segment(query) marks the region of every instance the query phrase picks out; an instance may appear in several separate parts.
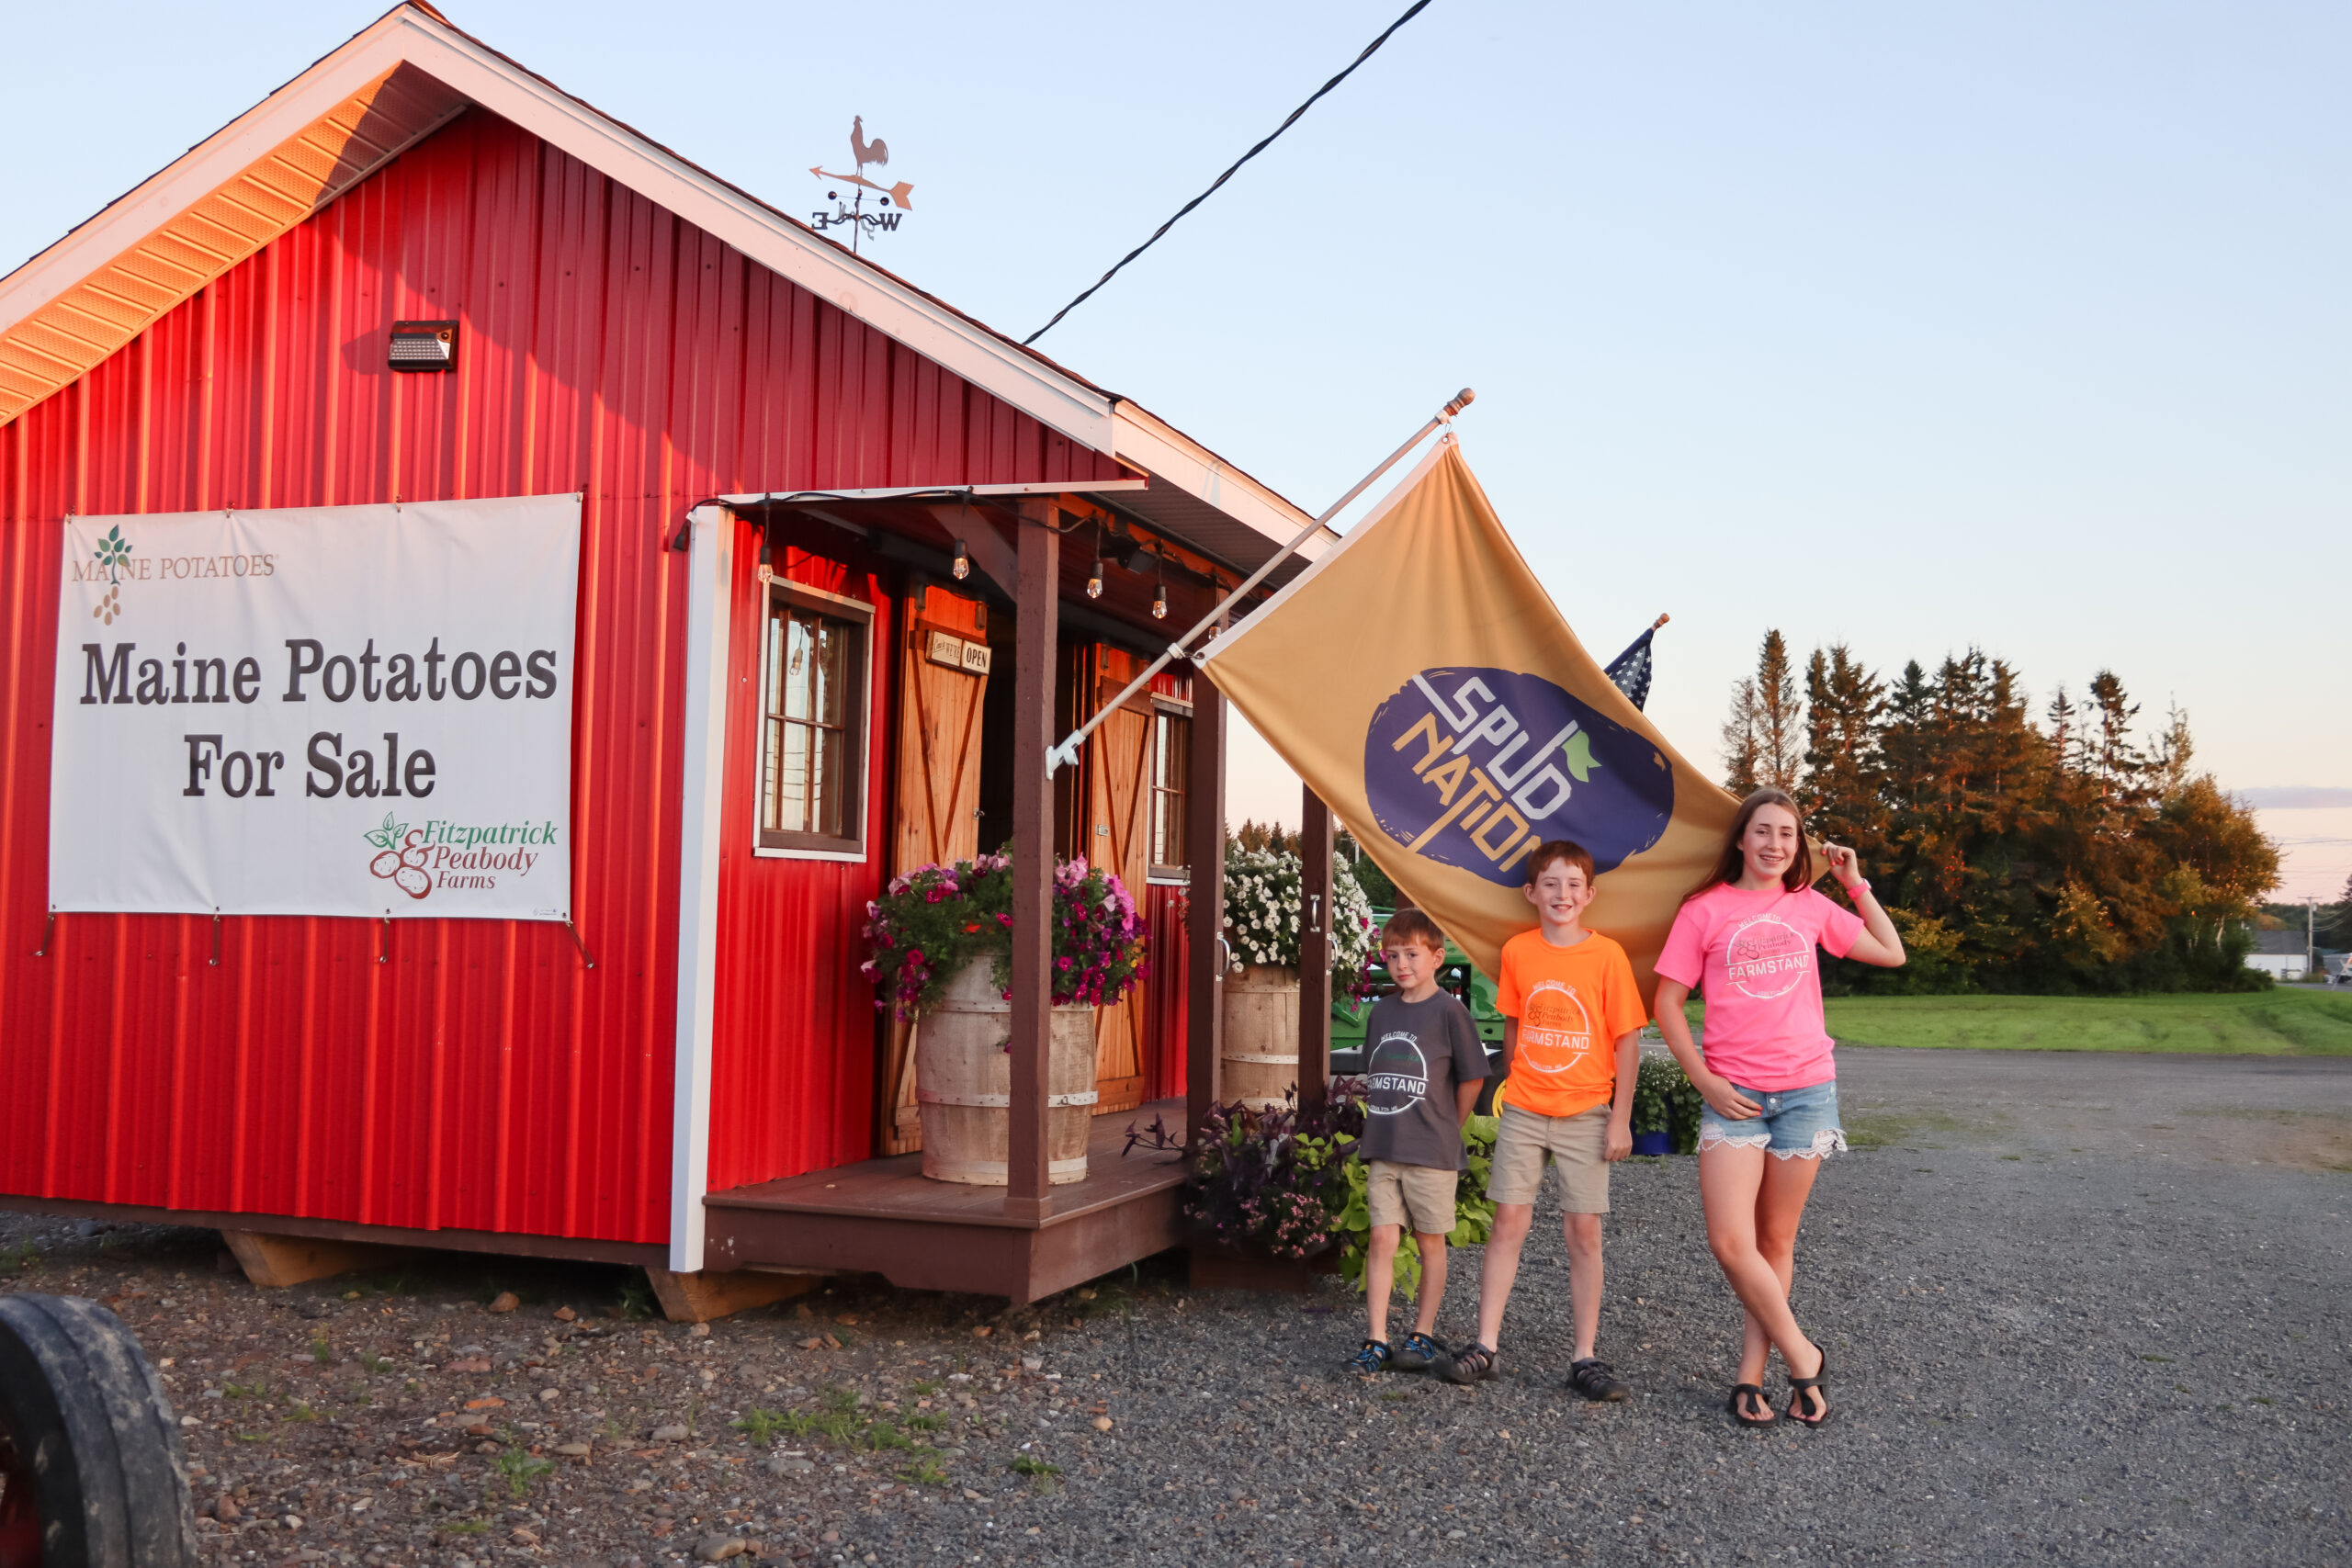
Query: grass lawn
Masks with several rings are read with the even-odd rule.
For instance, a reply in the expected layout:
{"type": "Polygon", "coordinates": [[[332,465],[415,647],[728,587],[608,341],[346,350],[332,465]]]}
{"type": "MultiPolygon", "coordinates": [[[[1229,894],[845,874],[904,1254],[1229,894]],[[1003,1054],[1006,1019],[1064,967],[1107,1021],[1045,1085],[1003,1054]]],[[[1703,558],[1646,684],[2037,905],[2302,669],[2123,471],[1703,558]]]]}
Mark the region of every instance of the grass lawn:
{"type": "Polygon", "coordinates": [[[2352,1055],[2352,994],[2280,988],[2266,992],[2227,995],[2173,995],[2111,998],[2003,996],[1831,998],[1826,1004],[1829,1032],[1841,1043],[1912,1047],[2322,1055],[2352,1055]]]}

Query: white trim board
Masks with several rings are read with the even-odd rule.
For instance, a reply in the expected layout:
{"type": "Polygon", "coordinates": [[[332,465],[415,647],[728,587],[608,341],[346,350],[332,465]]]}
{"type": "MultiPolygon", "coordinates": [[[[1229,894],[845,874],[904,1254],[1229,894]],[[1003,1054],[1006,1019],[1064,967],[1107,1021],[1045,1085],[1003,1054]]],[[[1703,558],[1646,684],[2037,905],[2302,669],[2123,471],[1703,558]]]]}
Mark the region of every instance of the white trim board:
{"type": "Polygon", "coordinates": [[[704,1268],[706,1194],[708,1189],[715,995],[729,640],[735,519],[724,507],[706,503],[690,512],[683,773],[679,833],[681,863],[678,919],[669,1267],[675,1273],[695,1272],[704,1268]]]}

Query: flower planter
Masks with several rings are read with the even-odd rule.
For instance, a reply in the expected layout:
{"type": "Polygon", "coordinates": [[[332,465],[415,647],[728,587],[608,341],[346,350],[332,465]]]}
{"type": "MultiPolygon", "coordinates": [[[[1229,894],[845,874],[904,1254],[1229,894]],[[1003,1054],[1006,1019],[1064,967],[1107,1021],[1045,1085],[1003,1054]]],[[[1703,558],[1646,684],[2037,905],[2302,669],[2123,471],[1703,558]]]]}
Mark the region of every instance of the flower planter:
{"type": "Polygon", "coordinates": [[[1668,1131],[1636,1133],[1633,1136],[1633,1154],[1640,1156],[1667,1156],[1672,1152],[1672,1134],[1668,1131]]]}
{"type": "Polygon", "coordinates": [[[1221,1066],[1223,1100],[1238,1100],[1258,1111],[1280,1106],[1299,1078],[1299,976],[1295,966],[1250,964],[1227,976],[1223,981],[1221,1066]]]}
{"type": "MultiPolygon", "coordinates": [[[[998,992],[989,955],[969,961],[951,977],[939,1002],[922,1014],[916,1032],[916,1092],[923,1136],[922,1172],[933,1179],[979,1185],[1009,1185],[1011,1003],[998,992]]],[[[1087,1145],[1095,1092],[1096,1013],[1091,1005],[1075,1004],[1053,1008],[1047,1077],[1048,1180],[1057,1186],[1084,1180],[1088,1170],[1087,1145]]]]}

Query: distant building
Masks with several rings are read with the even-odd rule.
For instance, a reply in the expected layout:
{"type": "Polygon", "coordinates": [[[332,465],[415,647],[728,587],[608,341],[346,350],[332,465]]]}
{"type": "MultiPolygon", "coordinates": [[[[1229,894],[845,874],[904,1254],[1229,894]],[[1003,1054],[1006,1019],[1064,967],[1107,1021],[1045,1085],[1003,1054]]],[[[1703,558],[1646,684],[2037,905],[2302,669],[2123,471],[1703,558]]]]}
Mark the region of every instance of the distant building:
{"type": "Polygon", "coordinates": [[[2305,978],[2309,968],[2311,953],[2306,933],[2283,930],[2253,931],[2254,946],[2245,961],[2248,966],[2266,971],[2278,980],[2300,980],[2305,978]]]}

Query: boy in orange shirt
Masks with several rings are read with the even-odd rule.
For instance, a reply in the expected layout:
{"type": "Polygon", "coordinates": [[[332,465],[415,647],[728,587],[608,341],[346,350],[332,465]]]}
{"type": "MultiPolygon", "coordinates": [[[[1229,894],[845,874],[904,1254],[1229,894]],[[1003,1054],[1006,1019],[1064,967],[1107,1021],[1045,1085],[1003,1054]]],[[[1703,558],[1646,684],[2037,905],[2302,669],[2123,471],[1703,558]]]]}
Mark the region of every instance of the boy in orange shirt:
{"type": "Polygon", "coordinates": [[[1594,1354],[1602,1283],[1602,1216],[1608,1210],[1609,1165],[1632,1152],[1630,1122],[1645,1010],[1626,953],[1613,939],[1582,928],[1581,918],[1596,893],[1593,858],[1577,843],[1556,840],[1536,847],[1527,861],[1527,893],[1539,926],[1510,940],[1502,949],[1497,1006],[1506,1018],[1499,1132],[1487,1188],[1497,1212],[1483,1261],[1478,1339],[1439,1369],[1451,1381],[1468,1384],[1496,1375],[1501,1318],[1515,1280],[1548,1151],[1562,1175],[1575,1340],[1569,1384],[1590,1401],[1623,1400],[1631,1388],[1594,1354]]]}

